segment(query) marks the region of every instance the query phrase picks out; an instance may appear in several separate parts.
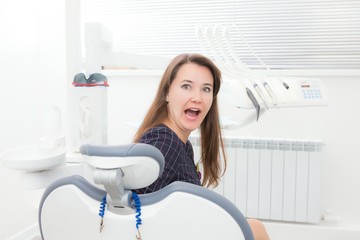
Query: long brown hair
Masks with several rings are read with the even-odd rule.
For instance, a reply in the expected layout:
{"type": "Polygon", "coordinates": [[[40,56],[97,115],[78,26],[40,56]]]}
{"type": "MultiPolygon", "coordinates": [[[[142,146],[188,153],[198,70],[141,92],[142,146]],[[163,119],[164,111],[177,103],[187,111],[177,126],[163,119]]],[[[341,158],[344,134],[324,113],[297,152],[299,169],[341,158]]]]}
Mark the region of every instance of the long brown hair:
{"type": "Polygon", "coordinates": [[[201,142],[201,162],[203,166],[203,178],[202,185],[207,187],[212,186],[217,186],[221,177],[226,169],[226,157],[219,119],[219,113],[217,99],[217,95],[220,89],[221,83],[221,72],[211,60],[200,54],[181,54],[174,58],[167,67],[160,82],[156,95],[143,121],[134,137],[134,142],[138,142],[144,133],[151,128],[163,122],[168,115],[168,110],[166,101],[166,97],[169,90],[170,86],[175,78],[180,67],[187,63],[194,63],[206,67],[211,71],[214,80],[213,95],[213,101],[209,111],[200,126],[201,142]],[[221,162],[220,147],[224,163],[224,168],[222,172],[221,168],[221,162]]]}

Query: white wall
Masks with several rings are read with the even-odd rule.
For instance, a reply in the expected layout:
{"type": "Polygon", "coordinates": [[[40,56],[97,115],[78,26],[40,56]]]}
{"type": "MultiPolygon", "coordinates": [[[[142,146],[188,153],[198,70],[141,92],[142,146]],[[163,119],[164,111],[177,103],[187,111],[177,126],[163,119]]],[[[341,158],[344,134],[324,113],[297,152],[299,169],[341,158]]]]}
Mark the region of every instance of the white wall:
{"type": "MultiPolygon", "coordinates": [[[[66,101],[65,48],[65,2],[60,0],[54,1],[37,0],[33,1],[19,0],[0,0],[0,27],[1,31],[0,46],[0,73],[1,77],[0,98],[1,119],[0,130],[0,151],[13,147],[35,144],[39,142],[41,127],[41,113],[48,107],[53,104],[64,110],[66,101]]],[[[0,187],[1,191],[0,208],[1,215],[0,224],[0,239],[5,239],[37,221],[37,212],[36,208],[38,204],[39,192],[23,190],[21,182],[21,173],[5,168],[0,164],[0,187]]]]}

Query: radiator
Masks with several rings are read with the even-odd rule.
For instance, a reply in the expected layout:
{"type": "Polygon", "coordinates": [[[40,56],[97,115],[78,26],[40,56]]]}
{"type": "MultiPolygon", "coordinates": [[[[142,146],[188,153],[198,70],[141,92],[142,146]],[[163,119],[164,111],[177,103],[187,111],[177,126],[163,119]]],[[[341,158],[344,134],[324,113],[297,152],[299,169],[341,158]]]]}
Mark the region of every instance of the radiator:
{"type": "MultiPolygon", "coordinates": [[[[247,218],[256,218],[266,220],[271,220],[291,222],[314,223],[318,223],[321,218],[320,200],[321,184],[321,177],[322,141],[318,140],[270,139],[264,139],[228,137],[224,138],[228,163],[226,172],[222,178],[220,184],[214,190],[234,203],[247,218]]],[[[191,135],[190,140],[193,145],[196,162],[199,158],[199,138],[191,135]]]]}

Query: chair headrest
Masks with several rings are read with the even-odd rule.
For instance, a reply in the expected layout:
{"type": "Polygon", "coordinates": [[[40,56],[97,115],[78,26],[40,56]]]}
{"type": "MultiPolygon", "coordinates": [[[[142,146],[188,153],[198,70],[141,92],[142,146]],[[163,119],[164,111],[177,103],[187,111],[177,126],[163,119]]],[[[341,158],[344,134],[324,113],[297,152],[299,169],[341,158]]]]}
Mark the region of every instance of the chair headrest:
{"type": "Polygon", "coordinates": [[[121,169],[124,175],[122,178],[122,183],[125,189],[136,189],[148,186],[152,183],[162,174],[165,163],[164,158],[160,150],[151,145],[142,143],[131,143],[133,144],[121,145],[97,145],[85,144],[80,147],[80,152],[84,157],[86,163],[95,168],[108,170],[113,169],[121,169]]]}

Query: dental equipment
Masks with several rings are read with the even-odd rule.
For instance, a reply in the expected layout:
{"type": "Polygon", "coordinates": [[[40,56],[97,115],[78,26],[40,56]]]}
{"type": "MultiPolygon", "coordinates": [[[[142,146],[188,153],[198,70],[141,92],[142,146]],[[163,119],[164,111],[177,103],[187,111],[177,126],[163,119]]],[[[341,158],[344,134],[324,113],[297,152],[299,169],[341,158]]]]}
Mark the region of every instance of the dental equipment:
{"type": "MultiPolygon", "coordinates": [[[[229,68],[229,62],[224,59],[228,59],[225,50],[222,46],[220,37],[221,33],[220,34],[220,29],[216,24],[213,28],[209,27],[205,27],[206,38],[208,39],[210,50],[215,54],[213,54],[217,63],[223,66],[223,72],[234,73],[236,74],[233,77],[237,79],[241,76],[245,76],[244,80],[249,81],[254,90],[257,92],[258,96],[262,101],[267,110],[269,108],[266,99],[263,93],[258,84],[254,79],[256,79],[249,69],[245,69],[245,67],[240,68],[236,67],[229,68]]],[[[254,106],[256,110],[260,105],[252,92],[249,87],[246,87],[246,92],[254,106]]],[[[257,110],[257,120],[261,111],[257,110]]]]}
{"type": "MultiPolygon", "coordinates": [[[[208,53],[208,54],[213,56],[225,74],[230,74],[229,77],[231,79],[238,79],[240,75],[237,75],[231,74],[235,71],[231,71],[234,69],[229,69],[229,65],[226,64],[221,58],[221,57],[216,49],[218,49],[214,41],[211,41],[212,37],[211,31],[210,27],[205,27],[205,30],[203,27],[197,26],[196,35],[198,39],[203,50],[208,53]],[[207,50],[206,46],[208,46],[209,47],[210,51],[207,50]],[[205,33],[206,38],[203,35],[203,30],[205,33]],[[205,41],[205,39],[207,39],[210,41],[205,41]]],[[[245,89],[247,95],[253,104],[255,109],[256,109],[256,120],[258,120],[261,112],[260,111],[260,105],[249,87],[242,81],[238,80],[239,83],[241,84],[243,89],[245,89]]],[[[217,44],[221,47],[222,47],[221,44],[217,44]]],[[[217,36],[216,32],[214,35],[217,36]]]]}
{"type": "MultiPolygon", "coordinates": [[[[221,35],[221,28],[217,25],[215,25],[212,32],[212,36],[209,33],[210,39],[214,39],[216,40],[216,44],[221,51],[218,52],[219,55],[222,55],[222,59],[226,59],[225,65],[226,63],[227,67],[231,61],[228,61],[229,59],[225,49],[221,43],[221,36],[225,36],[225,30],[223,35],[222,33],[221,35]]],[[[250,72],[251,71],[240,71],[239,74],[245,76],[247,80],[251,82],[251,84],[255,90],[262,101],[266,108],[267,109],[269,109],[267,102],[264,95],[258,85],[257,82],[253,81],[254,78],[250,72]]],[[[257,100],[251,90],[248,87],[246,88],[247,94],[252,102],[253,102],[254,106],[257,111],[257,120],[258,120],[260,113],[260,106],[257,100]]],[[[237,69],[238,68],[232,68],[236,73],[237,69]]]]}
{"type": "Polygon", "coordinates": [[[112,146],[87,145],[81,146],[81,152],[90,168],[94,170],[93,179],[99,184],[105,184],[105,191],[99,186],[94,186],[89,179],[78,176],[71,176],[56,181],[47,188],[42,197],[39,210],[39,223],[41,235],[44,240],[51,239],[99,239],[114,240],[119,238],[124,239],[151,239],[164,240],[170,238],[174,240],[193,239],[238,239],[253,240],[253,236],[247,221],[238,209],[228,200],[209,189],[183,182],[175,182],[156,192],[148,194],[138,195],[132,193],[131,189],[139,188],[149,185],[161,174],[164,164],[164,160],[159,150],[151,145],[141,144],[130,144],[132,145],[112,146]]]}
{"type": "Polygon", "coordinates": [[[35,144],[11,148],[0,153],[0,161],[5,166],[10,169],[28,172],[33,172],[47,170],[62,165],[65,161],[65,156],[66,152],[65,145],[65,136],[62,131],[61,116],[60,109],[55,106],[50,106],[43,111],[41,119],[41,135],[38,144],[35,144]]]}
{"type": "MultiPolygon", "coordinates": [[[[261,80],[261,78],[260,78],[253,73],[240,59],[235,53],[235,51],[231,43],[228,30],[227,28],[224,28],[223,33],[223,37],[227,45],[229,50],[229,54],[231,55],[234,60],[237,67],[234,68],[237,69],[239,68],[240,65],[240,70],[250,79],[254,79],[261,80]]],[[[263,102],[267,110],[268,109],[269,109],[266,99],[261,89],[260,89],[258,84],[253,80],[252,83],[253,86],[256,91],[263,102]]],[[[276,105],[274,101],[273,104],[275,104],[276,105]]]]}
{"type": "Polygon", "coordinates": [[[264,110],[268,110],[275,108],[301,106],[321,106],[327,104],[326,95],[326,90],[320,79],[304,78],[286,77],[286,82],[266,65],[249,44],[243,35],[237,27],[233,26],[240,38],[241,42],[259,62],[265,68],[267,75],[254,71],[245,64],[236,53],[235,49],[230,39],[229,26],[216,25],[207,26],[197,26],[196,35],[203,50],[207,55],[211,56],[222,71],[224,75],[224,83],[222,87],[226,94],[219,93],[228,104],[234,105],[239,109],[248,109],[255,108],[257,117],[252,121],[257,121],[264,110]],[[311,91],[303,86],[311,86],[311,91]],[[309,82],[311,84],[303,84],[302,81],[309,82]],[[244,91],[235,91],[240,87],[244,91]]]}
{"type": "Polygon", "coordinates": [[[69,115],[72,116],[68,123],[69,125],[69,132],[67,140],[68,153],[79,153],[79,149],[80,145],[85,143],[94,144],[107,144],[107,93],[109,85],[107,77],[100,73],[91,73],[87,79],[84,73],[80,72],[75,75],[73,79],[72,86],[69,90],[69,98],[68,107],[69,115]]]}
{"type": "Polygon", "coordinates": [[[251,91],[247,88],[246,90],[248,95],[250,99],[253,103],[255,107],[257,114],[257,121],[258,121],[260,114],[260,106],[257,101],[255,97],[251,91]]]}
{"type": "MultiPolygon", "coordinates": [[[[220,55],[222,52],[223,59],[226,59],[226,63],[230,63],[232,62],[229,58],[227,53],[225,49],[221,43],[221,36],[223,37],[227,37],[227,41],[228,39],[228,35],[226,29],[223,29],[223,34],[221,34],[221,30],[217,24],[214,28],[213,33],[217,41],[217,45],[219,46],[221,50],[220,55]]],[[[253,104],[256,110],[257,115],[256,119],[257,121],[259,120],[261,107],[256,98],[252,92],[247,86],[246,88],[246,92],[249,98],[253,104]]],[[[268,109],[269,109],[264,96],[261,90],[256,82],[252,82],[254,88],[259,96],[262,100],[267,110],[268,109]]],[[[245,73],[245,76],[250,79],[252,78],[250,75],[245,73]]],[[[237,68],[232,67],[233,71],[235,70],[236,73],[237,69],[237,68]]],[[[234,65],[229,65],[232,66],[234,65]]]]}
{"type": "MultiPolygon", "coordinates": [[[[262,66],[264,66],[266,70],[271,74],[269,75],[275,75],[276,79],[278,79],[282,84],[285,88],[285,89],[289,89],[289,87],[287,83],[282,80],[275,72],[271,71],[270,67],[262,61],[262,60],[255,52],[246,39],[240,30],[235,26],[235,29],[240,36],[242,40],[246,46],[255,58],[260,62],[262,66]]],[[[269,95],[270,93],[273,99],[275,96],[271,94],[272,92],[273,91],[269,90],[269,95]]],[[[264,86],[265,86],[265,83],[269,89],[269,86],[265,80],[264,82],[264,86]]]]}

